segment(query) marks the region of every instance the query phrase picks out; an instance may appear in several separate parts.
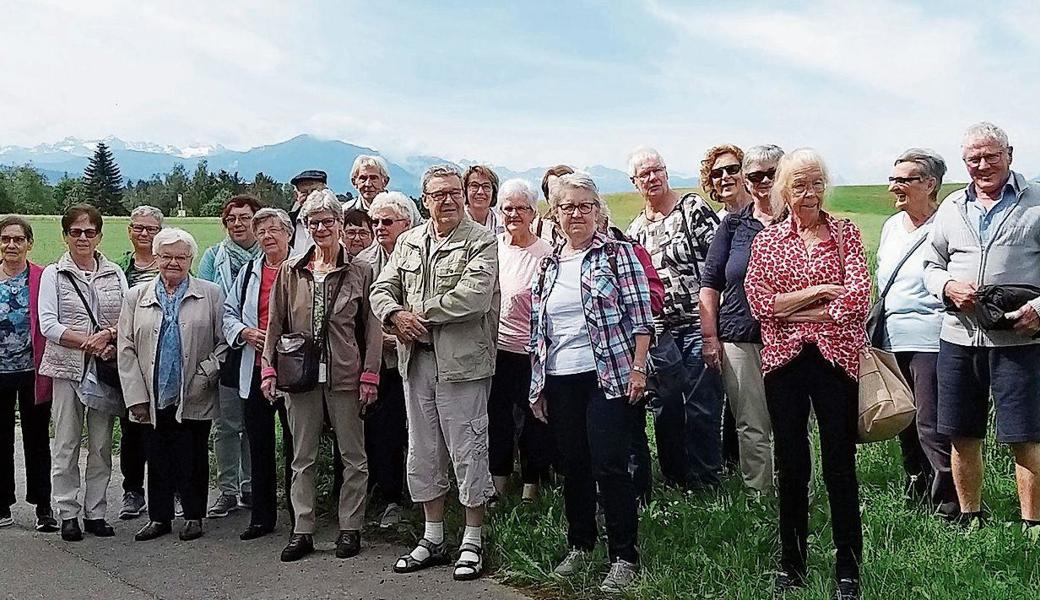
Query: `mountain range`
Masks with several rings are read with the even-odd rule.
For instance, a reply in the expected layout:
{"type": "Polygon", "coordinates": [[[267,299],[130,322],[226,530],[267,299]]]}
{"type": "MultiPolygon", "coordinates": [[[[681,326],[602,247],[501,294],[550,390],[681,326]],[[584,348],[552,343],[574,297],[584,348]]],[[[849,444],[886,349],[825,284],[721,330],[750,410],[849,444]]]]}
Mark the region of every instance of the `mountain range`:
{"type": "MultiPolygon", "coordinates": [[[[53,184],[65,175],[80,176],[94,152],[99,141],[103,141],[111,150],[125,180],[150,179],[152,175],[166,173],[177,164],[182,164],[191,173],[200,161],[206,160],[210,173],[222,170],[238,173],[243,179],[252,180],[256,173],[261,172],[285,183],[295,174],[307,169],[320,169],[329,173],[329,186],[339,193],[353,190],[349,180],[349,170],[355,158],[362,154],[381,154],[377,150],[344,142],[303,134],[279,143],[255,147],[245,151],[232,150],[219,145],[197,145],[182,147],[145,142],[127,142],[111,136],[97,140],[86,140],[70,137],[53,144],[41,144],[33,147],[0,146],[0,165],[12,166],[33,165],[53,184]]],[[[391,188],[414,196],[418,195],[421,175],[424,169],[433,164],[450,162],[464,168],[476,162],[471,160],[451,161],[435,156],[419,155],[396,161],[386,158],[390,168],[391,188]]],[[[592,175],[603,193],[634,191],[631,182],[623,171],[599,165],[582,168],[592,175]]],[[[538,166],[519,171],[492,165],[502,181],[519,176],[538,186],[547,166],[538,166]]],[[[683,177],[671,174],[672,187],[696,187],[698,182],[696,177],[683,177]]]]}

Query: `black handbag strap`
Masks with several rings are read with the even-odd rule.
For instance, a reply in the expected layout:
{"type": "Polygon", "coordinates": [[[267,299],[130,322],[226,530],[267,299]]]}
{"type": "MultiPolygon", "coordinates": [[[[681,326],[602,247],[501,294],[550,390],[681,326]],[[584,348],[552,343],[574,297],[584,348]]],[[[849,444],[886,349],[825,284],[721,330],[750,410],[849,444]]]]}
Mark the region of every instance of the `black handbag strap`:
{"type": "Polygon", "coordinates": [[[249,279],[253,272],[253,259],[247,262],[245,269],[245,273],[240,294],[239,310],[241,311],[244,306],[246,298],[249,279]]]}
{"type": "Polygon", "coordinates": [[[915,243],[906,255],[904,255],[893,271],[885,287],[878,297],[878,301],[883,303],[885,298],[892,287],[900,270],[909,259],[924,242],[928,237],[926,233],[915,243]]]}
{"type": "Polygon", "coordinates": [[[326,303],[322,324],[319,330],[317,338],[324,344],[329,324],[331,313],[339,294],[341,288],[348,275],[347,270],[342,270],[331,295],[326,303]]]}
{"type": "Polygon", "coordinates": [[[77,284],[74,277],[68,271],[58,271],[67,278],[81,301],[88,316],[96,332],[102,329],[94,315],[92,310],[85,296],[77,284]]]}

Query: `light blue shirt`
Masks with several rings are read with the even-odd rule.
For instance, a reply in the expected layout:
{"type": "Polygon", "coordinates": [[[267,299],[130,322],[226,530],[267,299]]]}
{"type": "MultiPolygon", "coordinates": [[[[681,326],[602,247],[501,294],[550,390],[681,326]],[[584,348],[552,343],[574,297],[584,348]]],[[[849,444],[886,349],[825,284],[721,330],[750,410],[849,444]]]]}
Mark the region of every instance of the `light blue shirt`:
{"type": "Polygon", "coordinates": [[[969,219],[978,224],[978,232],[982,247],[986,247],[994,228],[1002,222],[1003,216],[1017,200],[1017,194],[1014,177],[1010,177],[1004,186],[1001,199],[987,211],[977,199],[977,194],[974,184],[968,186],[966,196],[966,209],[969,219]]]}
{"type": "Polygon", "coordinates": [[[171,297],[167,292],[161,278],[155,278],[156,296],[164,313],[159,335],[156,357],[156,408],[160,410],[177,405],[180,401],[182,381],[183,363],[179,313],[181,304],[188,287],[188,277],[183,280],[171,297]]]}

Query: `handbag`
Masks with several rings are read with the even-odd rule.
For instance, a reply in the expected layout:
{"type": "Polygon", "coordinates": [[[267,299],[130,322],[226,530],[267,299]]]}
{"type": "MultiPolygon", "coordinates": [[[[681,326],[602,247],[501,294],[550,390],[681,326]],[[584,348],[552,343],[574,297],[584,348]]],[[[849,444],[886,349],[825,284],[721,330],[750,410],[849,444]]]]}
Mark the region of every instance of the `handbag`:
{"type": "MultiPolygon", "coordinates": [[[[219,378],[219,385],[226,387],[237,388],[239,384],[239,374],[242,357],[242,347],[230,348],[224,360],[220,365],[219,378]]],[[[252,273],[253,261],[251,260],[245,265],[245,272],[239,300],[239,310],[241,311],[244,307],[249,279],[252,273]]]]}
{"type": "MultiPolygon", "coordinates": [[[[275,347],[276,389],[288,393],[304,393],[314,390],[318,384],[322,348],[325,344],[329,322],[330,314],[347,275],[344,271],[338,279],[331,295],[317,335],[312,338],[308,333],[298,332],[283,334],[279,337],[275,347]]],[[[285,316],[285,329],[290,330],[288,309],[285,316]]]]}
{"type": "Polygon", "coordinates": [[[886,320],[885,313],[885,299],[892,287],[900,270],[921,245],[926,241],[928,235],[923,235],[902,258],[893,271],[888,282],[869,312],[866,321],[866,330],[871,346],[879,348],[884,345],[886,320]]]}
{"type": "MultiPolygon", "coordinates": [[[[113,358],[108,360],[103,360],[96,356],[93,356],[97,377],[100,382],[114,389],[121,395],[122,389],[118,368],[117,358],[113,358]]],[[[87,300],[72,275],[66,271],[60,271],[69,281],[82,303],[94,329],[95,333],[102,330],[87,300]]]]}
{"type": "MultiPolygon", "coordinates": [[[[899,368],[894,354],[875,347],[869,342],[859,351],[858,402],[858,442],[865,443],[887,440],[896,436],[912,423],[916,415],[916,407],[911,389],[899,368]]],[[[845,269],[845,255],[843,241],[843,225],[839,222],[836,241],[843,278],[845,269]]]]}
{"type": "Polygon", "coordinates": [[[664,330],[656,339],[654,344],[649,351],[649,373],[645,391],[650,405],[657,406],[659,398],[673,398],[687,393],[693,389],[694,383],[683,361],[683,355],[670,332],[664,330]]]}
{"type": "Polygon", "coordinates": [[[986,285],[981,287],[976,291],[974,312],[980,326],[987,330],[1011,330],[1014,326],[1014,322],[1004,317],[1006,313],[1017,311],[1029,302],[1040,297],[1040,288],[1029,285],[986,285]]]}

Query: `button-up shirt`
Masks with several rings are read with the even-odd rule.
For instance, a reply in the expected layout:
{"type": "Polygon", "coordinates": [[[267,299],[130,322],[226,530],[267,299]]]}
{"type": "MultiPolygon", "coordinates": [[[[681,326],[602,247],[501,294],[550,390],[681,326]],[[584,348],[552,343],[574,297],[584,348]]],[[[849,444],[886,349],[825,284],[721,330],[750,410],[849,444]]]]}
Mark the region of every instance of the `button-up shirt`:
{"type": "Polygon", "coordinates": [[[966,191],[966,210],[972,222],[977,223],[979,236],[983,246],[987,245],[994,229],[1003,219],[1003,215],[1016,203],[1018,190],[1016,186],[1016,181],[1014,177],[1009,177],[1002,190],[1001,198],[987,210],[978,199],[974,183],[969,185],[966,191]]]}
{"type": "Polygon", "coordinates": [[[719,291],[722,295],[718,318],[718,334],[721,341],[740,343],[761,343],[761,329],[759,323],[751,314],[744,283],[750,257],[752,243],[758,233],[764,229],[764,225],[754,215],[754,203],[739,211],[725,216],[710,245],[701,280],[702,286],[719,291]]]}

